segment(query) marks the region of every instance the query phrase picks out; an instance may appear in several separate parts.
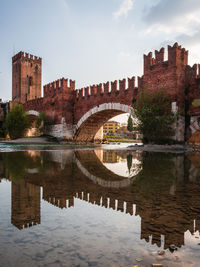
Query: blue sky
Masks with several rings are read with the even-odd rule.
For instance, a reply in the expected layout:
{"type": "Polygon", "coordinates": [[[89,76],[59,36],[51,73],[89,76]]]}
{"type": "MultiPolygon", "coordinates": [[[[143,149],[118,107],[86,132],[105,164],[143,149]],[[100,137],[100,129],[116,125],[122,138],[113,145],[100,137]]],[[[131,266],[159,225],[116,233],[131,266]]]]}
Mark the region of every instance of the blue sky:
{"type": "Polygon", "coordinates": [[[1,38],[0,45],[0,87],[1,93],[0,98],[7,100],[11,99],[11,56],[21,50],[43,58],[43,85],[61,77],[75,79],[78,88],[93,84],[140,75],[142,75],[143,61],[143,54],[178,41],[178,43],[190,50],[189,63],[192,64],[200,62],[200,0],[194,0],[112,0],[0,0],[0,34],[1,38]]]}

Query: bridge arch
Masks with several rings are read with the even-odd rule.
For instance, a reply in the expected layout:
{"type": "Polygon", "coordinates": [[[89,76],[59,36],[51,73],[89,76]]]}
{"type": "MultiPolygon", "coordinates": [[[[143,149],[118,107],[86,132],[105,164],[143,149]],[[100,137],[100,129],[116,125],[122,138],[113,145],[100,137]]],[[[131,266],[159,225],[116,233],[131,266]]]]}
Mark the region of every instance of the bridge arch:
{"type": "Polygon", "coordinates": [[[131,113],[133,109],[131,106],[119,103],[106,103],[96,106],[91,109],[81,117],[76,126],[74,134],[74,138],[75,140],[94,141],[95,137],[95,136],[98,131],[103,125],[106,122],[113,117],[124,113],[131,113]]]}

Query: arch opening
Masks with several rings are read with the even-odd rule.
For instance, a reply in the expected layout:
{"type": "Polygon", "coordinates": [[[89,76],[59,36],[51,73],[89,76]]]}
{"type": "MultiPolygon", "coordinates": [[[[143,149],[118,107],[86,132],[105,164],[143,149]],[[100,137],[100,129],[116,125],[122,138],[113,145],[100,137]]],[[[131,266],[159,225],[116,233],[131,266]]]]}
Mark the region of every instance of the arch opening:
{"type": "Polygon", "coordinates": [[[74,136],[74,140],[81,141],[89,141],[93,142],[93,141],[102,139],[103,137],[103,131],[102,129],[102,133],[98,134],[98,132],[107,121],[112,118],[118,115],[125,113],[131,113],[132,111],[132,107],[127,105],[116,103],[106,103],[95,107],[87,112],[78,122],[76,128],[74,136]]]}
{"type": "Polygon", "coordinates": [[[34,110],[29,110],[31,111],[27,111],[27,116],[28,114],[31,125],[31,128],[27,130],[26,135],[27,137],[38,136],[40,135],[40,133],[36,126],[36,119],[39,115],[39,112],[34,110]]]}

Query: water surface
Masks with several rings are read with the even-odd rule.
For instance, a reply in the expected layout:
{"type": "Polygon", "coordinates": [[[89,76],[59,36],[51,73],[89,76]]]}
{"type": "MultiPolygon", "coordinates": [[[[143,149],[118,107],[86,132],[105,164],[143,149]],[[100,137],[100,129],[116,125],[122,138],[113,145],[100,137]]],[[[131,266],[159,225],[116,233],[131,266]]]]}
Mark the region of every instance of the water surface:
{"type": "Polygon", "coordinates": [[[43,151],[32,150],[5,152],[0,152],[0,266],[134,266],[149,266],[153,263],[161,263],[165,266],[199,266],[200,252],[200,240],[199,236],[200,220],[200,155],[179,155],[155,153],[147,153],[106,150],[69,150],[43,151]],[[171,250],[172,244],[177,250],[171,250]],[[163,255],[158,255],[161,250],[163,255]]]}

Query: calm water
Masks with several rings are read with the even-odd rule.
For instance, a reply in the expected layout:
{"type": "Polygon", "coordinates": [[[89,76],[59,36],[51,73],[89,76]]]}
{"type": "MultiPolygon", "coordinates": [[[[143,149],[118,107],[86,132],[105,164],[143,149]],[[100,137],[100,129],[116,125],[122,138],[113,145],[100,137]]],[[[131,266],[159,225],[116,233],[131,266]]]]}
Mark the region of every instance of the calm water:
{"type": "Polygon", "coordinates": [[[33,151],[0,152],[0,266],[127,266],[149,266],[153,263],[161,263],[165,266],[200,266],[200,155],[190,155],[186,156],[167,154],[101,150],[73,150],[41,151],[31,150],[33,151]],[[176,246],[176,250],[171,249],[172,245],[176,246]]]}

